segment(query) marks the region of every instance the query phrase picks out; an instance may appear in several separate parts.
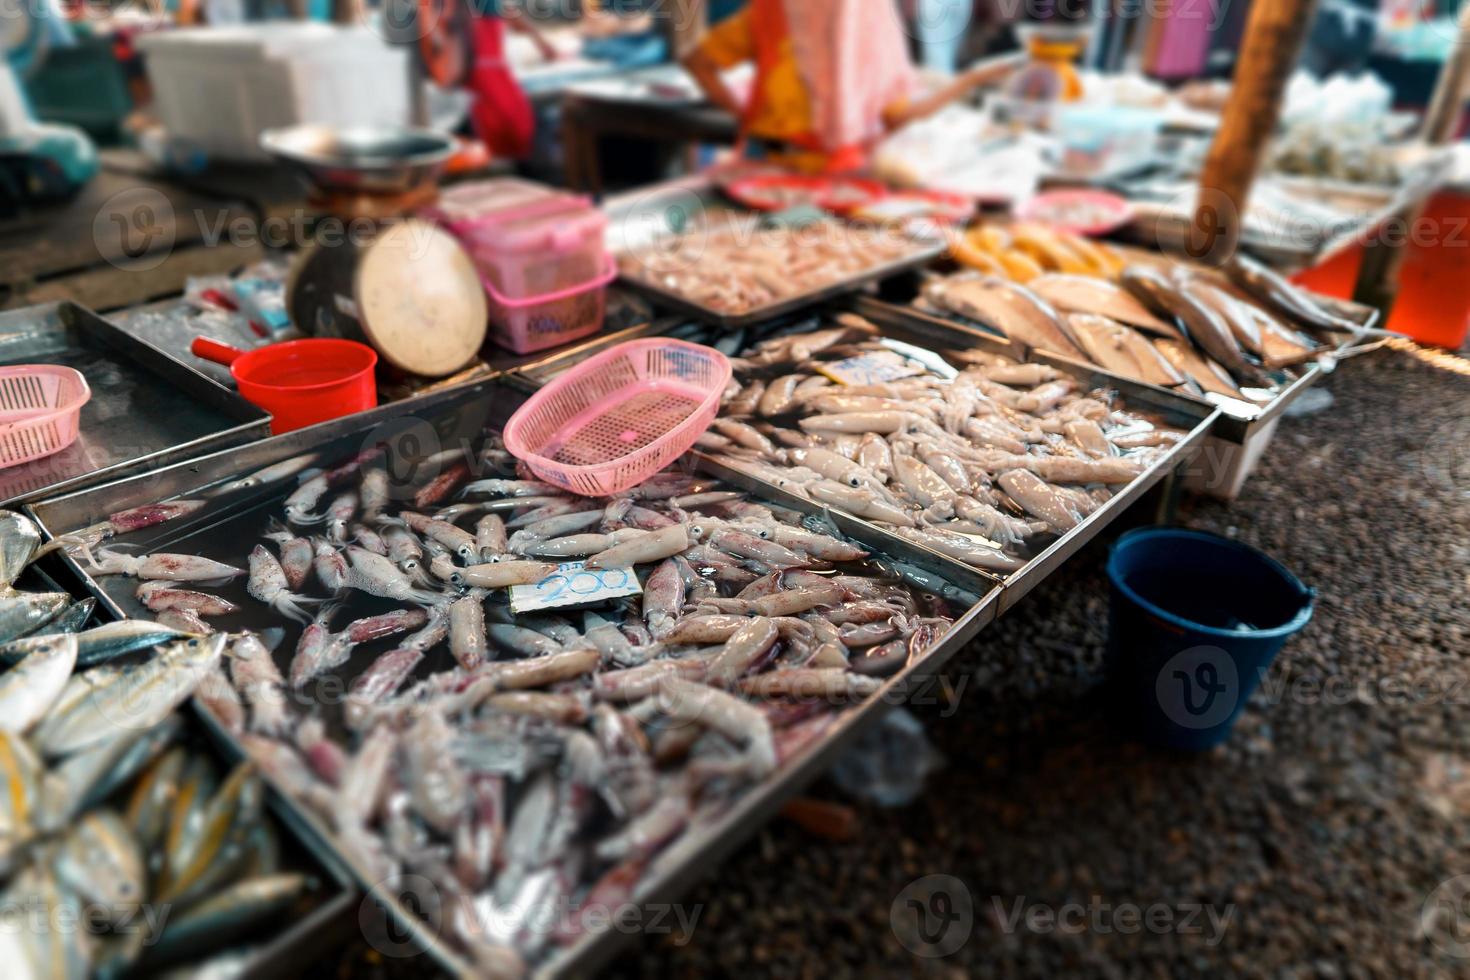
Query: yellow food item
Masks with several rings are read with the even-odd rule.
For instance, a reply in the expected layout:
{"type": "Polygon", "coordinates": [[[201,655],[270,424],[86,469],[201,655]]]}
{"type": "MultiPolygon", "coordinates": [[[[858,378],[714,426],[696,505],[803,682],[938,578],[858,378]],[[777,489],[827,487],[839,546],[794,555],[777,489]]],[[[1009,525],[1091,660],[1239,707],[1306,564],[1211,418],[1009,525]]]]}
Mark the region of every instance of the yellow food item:
{"type": "Polygon", "coordinates": [[[993,254],[997,254],[1010,248],[1012,243],[1010,235],[1003,229],[993,226],[981,226],[971,230],[969,234],[970,241],[977,247],[993,254]]]}
{"type": "Polygon", "coordinates": [[[995,256],[976,247],[971,240],[959,235],[953,235],[950,240],[950,250],[953,257],[961,264],[985,273],[1009,278],[1008,271],[995,256]]]}
{"type": "Polygon", "coordinates": [[[1115,279],[1127,265],[1116,252],[1104,245],[1082,236],[1070,236],[1070,245],[1097,269],[1096,275],[1108,279],[1115,279]]]}
{"type": "Polygon", "coordinates": [[[1047,272],[1033,257],[1018,249],[1007,249],[997,254],[997,258],[1004,268],[1007,275],[1016,282],[1025,283],[1047,272]]]}
{"type": "Polygon", "coordinates": [[[1086,275],[1094,275],[1098,272],[1082,255],[1050,230],[1041,226],[1018,224],[1012,230],[1015,247],[1029,255],[1045,269],[1063,273],[1086,275]]]}

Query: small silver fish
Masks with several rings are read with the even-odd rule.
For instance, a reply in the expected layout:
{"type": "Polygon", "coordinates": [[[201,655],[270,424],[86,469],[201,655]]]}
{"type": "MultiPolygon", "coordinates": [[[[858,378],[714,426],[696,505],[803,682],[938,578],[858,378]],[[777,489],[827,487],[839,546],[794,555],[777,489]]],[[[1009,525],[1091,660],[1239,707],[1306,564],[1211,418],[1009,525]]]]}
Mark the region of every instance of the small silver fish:
{"type": "Polygon", "coordinates": [[[71,675],[77,657],[77,641],[74,633],[36,638],[20,642],[27,645],[27,650],[16,666],[0,676],[0,729],[23,734],[43,718],[60,696],[71,675]]]}
{"type": "Polygon", "coordinates": [[[35,523],[25,516],[12,511],[0,511],[0,588],[9,589],[35,555],[41,544],[42,536],[35,523]]]}
{"type": "Polygon", "coordinates": [[[0,642],[7,642],[37,630],[61,614],[71,603],[70,596],[65,593],[16,593],[9,595],[0,595],[0,642]]]}
{"type": "MultiPolygon", "coordinates": [[[[62,756],[115,736],[119,731],[150,727],[164,718],[189,696],[222,654],[227,638],[224,634],[179,641],[164,648],[152,660],[117,673],[112,681],[87,690],[63,711],[51,714],[36,732],[37,747],[48,757],[62,756]]],[[[74,658],[75,637],[67,637],[72,641],[74,658]]]]}
{"type": "Polygon", "coordinates": [[[146,898],[144,866],[141,850],[127,823],[114,810],[98,809],[87,813],[69,831],[61,845],[55,864],[58,880],[91,905],[100,907],[110,913],[109,922],[131,917],[133,909],[146,898]]]}
{"type": "Polygon", "coordinates": [[[88,598],[71,604],[52,620],[41,627],[49,634],[74,633],[82,631],[90,620],[97,604],[95,598],[88,598]]]}

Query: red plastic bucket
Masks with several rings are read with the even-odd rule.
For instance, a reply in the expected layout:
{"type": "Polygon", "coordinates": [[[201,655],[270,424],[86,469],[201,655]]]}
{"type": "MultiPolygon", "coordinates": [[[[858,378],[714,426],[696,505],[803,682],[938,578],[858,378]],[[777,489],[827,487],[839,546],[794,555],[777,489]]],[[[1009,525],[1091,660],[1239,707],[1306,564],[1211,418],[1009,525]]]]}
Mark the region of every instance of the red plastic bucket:
{"type": "Polygon", "coordinates": [[[247,352],[202,336],[194,341],[190,349],[196,356],[228,366],[242,396],[272,415],[271,430],[277,435],[370,409],[377,405],[375,369],[379,355],[368,345],[346,340],[317,338],[283,342],[247,352]]]}

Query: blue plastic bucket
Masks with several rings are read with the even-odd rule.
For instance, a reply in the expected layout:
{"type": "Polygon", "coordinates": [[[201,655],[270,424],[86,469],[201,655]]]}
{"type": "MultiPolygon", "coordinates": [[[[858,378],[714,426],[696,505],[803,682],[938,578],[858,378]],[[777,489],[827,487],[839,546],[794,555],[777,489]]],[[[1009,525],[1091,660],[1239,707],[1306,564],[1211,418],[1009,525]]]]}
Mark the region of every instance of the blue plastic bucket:
{"type": "Polygon", "coordinates": [[[1314,593],[1277,561],[1249,546],[1206,532],[1172,528],[1143,528],[1126,533],[1115,545],[1107,566],[1111,589],[1107,668],[1114,708],[1146,742],[1169,748],[1203,751],[1226,740],[1237,717],[1287,639],[1304,627],[1312,616],[1314,593]]]}

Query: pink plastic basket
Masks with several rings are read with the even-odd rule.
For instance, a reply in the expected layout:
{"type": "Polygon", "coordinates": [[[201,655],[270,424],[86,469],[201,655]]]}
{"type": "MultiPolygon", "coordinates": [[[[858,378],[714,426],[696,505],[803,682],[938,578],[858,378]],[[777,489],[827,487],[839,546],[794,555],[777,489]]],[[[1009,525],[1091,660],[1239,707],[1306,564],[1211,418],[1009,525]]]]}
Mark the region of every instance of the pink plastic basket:
{"type": "Polygon", "coordinates": [[[80,411],[92,394],[84,377],[74,369],[49,365],[19,365],[0,368],[0,468],[14,466],[58,452],[70,445],[78,437],[80,411]]]}
{"type": "Polygon", "coordinates": [[[623,343],[591,358],[562,374],[531,398],[508,422],[503,434],[507,448],[543,480],[584,496],[607,496],[635,486],[685,453],[713,421],[732,372],[728,358],[710,347],[664,338],[651,338],[623,343]]]}

